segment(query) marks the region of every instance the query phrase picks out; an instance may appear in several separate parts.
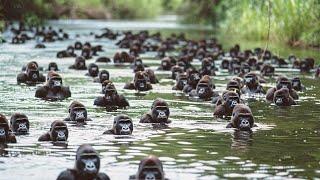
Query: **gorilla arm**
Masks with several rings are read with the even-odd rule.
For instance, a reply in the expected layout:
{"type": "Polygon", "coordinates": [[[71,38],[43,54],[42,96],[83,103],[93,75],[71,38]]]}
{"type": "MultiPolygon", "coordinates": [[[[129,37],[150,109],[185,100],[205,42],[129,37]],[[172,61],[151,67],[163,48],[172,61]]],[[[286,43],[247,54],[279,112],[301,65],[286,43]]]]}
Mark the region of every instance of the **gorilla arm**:
{"type": "Polygon", "coordinates": [[[40,87],[38,87],[35,94],[35,97],[40,98],[46,98],[46,97],[48,93],[48,91],[46,87],[44,86],[40,87]]]}
{"type": "Polygon", "coordinates": [[[126,83],[124,87],[124,89],[132,89],[130,90],[135,89],[134,84],[133,82],[128,82],[130,83],[126,83]]]}
{"type": "Polygon", "coordinates": [[[216,107],[213,114],[214,116],[222,118],[222,117],[226,115],[226,109],[224,104],[221,104],[217,106],[216,107]]]}
{"type": "Polygon", "coordinates": [[[17,82],[18,84],[23,83],[25,83],[27,80],[27,75],[24,73],[19,73],[17,77],[17,82]]]}
{"type": "Polygon", "coordinates": [[[119,95],[118,103],[118,107],[124,108],[129,107],[129,103],[126,98],[122,95],[119,95]]]}
{"type": "Polygon", "coordinates": [[[38,138],[38,141],[50,141],[51,140],[50,133],[48,132],[42,135],[38,138]]]}
{"type": "Polygon", "coordinates": [[[147,112],[149,113],[144,114],[141,118],[139,122],[140,123],[152,123],[152,119],[151,112],[147,112]]]}
{"type": "Polygon", "coordinates": [[[268,90],[266,94],[266,99],[269,101],[273,101],[275,90],[276,92],[276,88],[272,88],[268,89],[268,90]]]}

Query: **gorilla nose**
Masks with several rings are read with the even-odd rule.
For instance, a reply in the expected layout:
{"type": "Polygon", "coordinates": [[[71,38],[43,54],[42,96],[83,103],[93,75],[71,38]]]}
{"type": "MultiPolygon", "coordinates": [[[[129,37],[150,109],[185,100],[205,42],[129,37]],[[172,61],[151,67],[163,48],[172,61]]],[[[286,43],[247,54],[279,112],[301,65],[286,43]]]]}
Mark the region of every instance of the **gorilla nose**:
{"type": "Polygon", "coordinates": [[[200,88],[199,92],[197,93],[202,94],[206,91],[205,90],[204,88],[200,88]]]}
{"type": "Polygon", "coordinates": [[[150,172],[148,172],[147,174],[146,172],[145,180],[156,180],[156,178],[154,174],[150,172]]]}
{"type": "Polygon", "coordinates": [[[60,141],[65,141],[66,139],[65,133],[60,131],[59,133],[58,131],[57,140],[60,141]]]}
{"type": "Polygon", "coordinates": [[[32,77],[33,79],[37,79],[38,78],[37,74],[33,74],[32,77]]]}
{"type": "Polygon", "coordinates": [[[140,83],[139,85],[142,89],[143,88],[145,87],[144,83],[140,83]]]}
{"type": "Polygon", "coordinates": [[[243,120],[242,120],[239,126],[240,129],[242,130],[246,130],[250,129],[250,124],[249,120],[245,119],[243,120]]]}
{"type": "Polygon", "coordinates": [[[87,170],[91,172],[95,172],[96,171],[96,167],[95,164],[91,161],[87,161],[85,165],[86,170],[87,170]]]}
{"type": "Polygon", "coordinates": [[[282,98],[277,98],[275,103],[278,104],[282,104],[283,102],[282,98]]]}
{"type": "Polygon", "coordinates": [[[238,104],[237,101],[232,101],[231,105],[234,107],[234,106],[238,104]]]}
{"type": "Polygon", "coordinates": [[[19,128],[16,130],[20,133],[27,133],[28,131],[27,126],[24,124],[19,124],[19,128]]]}
{"type": "Polygon", "coordinates": [[[160,111],[158,115],[158,118],[166,118],[167,117],[165,113],[166,112],[160,111]]]}
{"type": "Polygon", "coordinates": [[[0,136],[5,136],[5,131],[2,127],[0,130],[0,136]]]}

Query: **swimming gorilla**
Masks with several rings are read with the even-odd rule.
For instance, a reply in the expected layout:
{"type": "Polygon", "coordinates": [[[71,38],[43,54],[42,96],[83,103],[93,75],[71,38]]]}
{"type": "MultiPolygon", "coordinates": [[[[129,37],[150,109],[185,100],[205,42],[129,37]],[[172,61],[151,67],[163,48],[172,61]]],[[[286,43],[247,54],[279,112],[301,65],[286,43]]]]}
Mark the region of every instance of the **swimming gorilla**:
{"type": "Polygon", "coordinates": [[[211,80],[210,76],[206,75],[204,75],[197,84],[196,89],[190,91],[189,96],[192,97],[198,97],[198,98],[206,101],[211,100],[211,99],[213,96],[217,96],[219,95],[212,90],[215,88],[215,85],[212,84],[212,80],[211,80]]]}
{"type": "Polygon", "coordinates": [[[291,81],[292,87],[294,90],[299,91],[304,91],[305,90],[305,86],[304,85],[303,86],[299,77],[294,77],[291,81]]]}
{"type": "Polygon", "coordinates": [[[273,101],[275,91],[280,90],[282,88],[287,88],[289,91],[290,96],[294,99],[298,99],[299,97],[296,91],[292,88],[292,84],[289,80],[288,78],[282,76],[277,79],[276,84],[277,84],[276,87],[275,87],[268,89],[267,93],[266,94],[266,99],[269,101],[273,101]]]}
{"type": "Polygon", "coordinates": [[[296,103],[292,97],[291,97],[289,93],[289,89],[287,88],[282,88],[274,92],[273,102],[278,106],[287,106],[296,105],[296,103]]]}
{"type": "Polygon", "coordinates": [[[176,79],[176,83],[174,87],[171,89],[176,90],[181,90],[179,91],[183,90],[184,87],[187,83],[188,79],[186,73],[181,73],[177,75],[176,79]]]}
{"type": "Polygon", "coordinates": [[[251,109],[247,106],[243,104],[237,104],[234,108],[232,114],[231,121],[227,126],[227,128],[236,128],[242,131],[251,131],[251,128],[254,127],[254,118],[251,109]]]}
{"type": "Polygon", "coordinates": [[[68,109],[69,115],[69,117],[65,118],[64,121],[68,121],[73,122],[79,124],[86,124],[86,121],[91,121],[91,120],[87,115],[87,111],[84,105],[81,103],[77,101],[73,101],[70,105],[68,109]]]}
{"type": "Polygon", "coordinates": [[[39,83],[45,82],[45,76],[43,76],[40,72],[39,74],[38,64],[35,62],[29,62],[26,67],[26,71],[19,74],[18,73],[17,80],[18,84],[23,83],[27,84],[28,85],[35,85],[39,83]]]}
{"type": "Polygon", "coordinates": [[[111,83],[110,83],[106,85],[106,87],[102,90],[106,92],[105,93],[103,97],[97,97],[94,101],[94,105],[104,107],[106,107],[106,110],[109,111],[115,110],[119,108],[125,108],[129,106],[129,104],[125,97],[123,95],[119,95],[116,90],[114,85],[111,83]]]}
{"type": "Polygon", "coordinates": [[[99,73],[99,68],[96,64],[92,63],[90,65],[89,63],[88,69],[88,73],[85,75],[93,77],[97,77],[99,73]]]}
{"type": "Polygon", "coordinates": [[[141,179],[148,180],[167,180],[164,173],[162,163],[156,156],[151,155],[141,160],[139,166],[137,173],[135,175],[131,175],[129,178],[129,180],[143,180],[141,179]]]}
{"type": "Polygon", "coordinates": [[[81,70],[85,70],[87,69],[86,64],[84,57],[80,56],[78,57],[76,57],[74,64],[69,67],[69,69],[81,70]]]}
{"type": "Polygon", "coordinates": [[[10,123],[11,129],[13,132],[14,133],[18,135],[23,135],[28,134],[29,130],[29,122],[28,118],[25,114],[19,113],[15,113],[11,116],[10,123]]]}
{"type": "Polygon", "coordinates": [[[167,123],[171,123],[171,120],[168,119],[170,114],[169,106],[165,100],[158,98],[152,104],[150,112],[147,113],[142,116],[140,120],[140,123],[161,123],[159,124],[167,123]]]}
{"type": "Polygon", "coordinates": [[[121,114],[123,115],[119,115],[114,118],[114,121],[112,129],[110,129],[104,132],[103,134],[107,134],[122,135],[131,135],[133,130],[133,124],[132,120],[129,116],[125,115],[121,114]]]}
{"type": "Polygon", "coordinates": [[[48,73],[47,82],[44,86],[40,87],[37,88],[35,95],[35,97],[44,99],[45,100],[55,101],[58,100],[63,100],[69,97],[71,97],[71,93],[69,87],[63,86],[62,81],[62,77],[61,79],[60,75],[53,71],[51,71],[48,73]]]}
{"type": "Polygon", "coordinates": [[[138,91],[147,91],[152,89],[152,86],[149,80],[148,76],[145,72],[139,71],[137,72],[136,72],[134,77],[133,82],[126,83],[124,87],[124,89],[134,89],[138,91]]]}
{"type": "Polygon", "coordinates": [[[198,71],[194,69],[191,68],[187,70],[188,83],[187,84],[183,89],[183,92],[187,94],[188,93],[192,90],[197,88],[196,87],[200,79],[200,75],[198,71]]]}
{"type": "Polygon", "coordinates": [[[67,126],[63,121],[59,120],[55,120],[51,125],[50,131],[44,134],[39,137],[38,141],[45,141],[62,142],[67,141],[68,137],[68,130],[67,126]]]}
{"type": "Polygon", "coordinates": [[[249,72],[251,73],[247,73],[244,77],[245,84],[244,86],[241,90],[242,93],[245,94],[262,93],[264,93],[263,87],[259,84],[259,80],[257,75],[255,73],[249,72]]]}
{"type": "Polygon", "coordinates": [[[47,71],[59,71],[59,70],[58,66],[56,62],[50,62],[48,66],[48,67],[47,71]]]}
{"type": "Polygon", "coordinates": [[[15,135],[14,135],[9,127],[9,124],[5,116],[1,114],[0,115],[0,143],[15,143],[17,142],[16,139],[15,135]]]}
{"type": "Polygon", "coordinates": [[[100,158],[98,155],[97,151],[90,146],[85,144],[86,145],[82,145],[77,149],[76,156],[75,167],[72,169],[68,169],[64,171],[61,172],[57,178],[57,180],[110,180],[109,176],[107,174],[99,172],[100,166],[100,158]]]}
{"type": "Polygon", "coordinates": [[[236,105],[240,103],[240,99],[239,94],[233,91],[229,91],[223,94],[223,100],[222,104],[219,105],[215,107],[215,109],[213,115],[218,117],[231,116],[233,110],[236,105]]]}
{"type": "Polygon", "coordinates": [[[98,78],[95,78],[94,81],[95,82],[103,83],[105,80],[109,80],[110,76],[109,72],[106,70],[101,70],[99,73],[98,78]]]}

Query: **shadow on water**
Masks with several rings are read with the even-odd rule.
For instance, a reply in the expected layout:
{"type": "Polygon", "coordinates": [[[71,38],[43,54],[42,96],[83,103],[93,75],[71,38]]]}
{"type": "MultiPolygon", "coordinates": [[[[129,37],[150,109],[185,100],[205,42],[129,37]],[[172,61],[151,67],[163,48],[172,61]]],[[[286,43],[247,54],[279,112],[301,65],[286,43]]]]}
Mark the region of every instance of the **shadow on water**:
{"type": "MultiPolygon", "coordinates": [[[[0,50],[0,108],[2,113],[9,117],[16,111],[27,114],[30,120],[30,134],[17,137],[18,144],[10,144],[6,147],[0,148],[0,152],[5,155],[0,158],[0,166],[1,178],[6,177],[13,179],[19,179],[23,177],[32,179],[55,179],[61,170],[73,167],[75,151],[78,146],[83,143],[92,144],[99,152],[102,158],[101,171],[107,172],[112,179],[126,179],[137,170],[139,161],[143,157],[149,154],[155,154],[163,161],[166,174],[170,179],[210,179],[222,177],[229,178],[246,178],[287,177],[310,178],[315,176],[319,177],[320,147],[319,131],[320,99],[318,80],[313,79],[311,74],[302,76],[302,81],[308,89],[302,94],[297,106],[285,108],[279,108],[265,102],[264,98],[249,102],[259,126],[250,133],[242,132],[226,129],[227,120],[212,118],[214,106],[207,102],[193,101],[179,92],[171,90],[174,82],[164,78],[169,76],[168,72],[155,71],[161,83],[154,86],[152,92],[138,93],[122,89],[125,83],[131,81],[133,74],[131,69],[124,71],[129,66],[119,66],[99,64],[100,69],[108,69],[118,91],[129,99],[130,109],[105,113],[105,109],[93,106],[94,97],[100,96],[101,85],[93,82],[92,78],[84,76],[87,71],[79,71],[69,70],[68,66],[74,62],[74,58],[56,59],[54,53],[74,43],[75,39],[63,42],[46,43],[47,48],[43,50],[33,49],[34,42],[29,42],[23,45],[2,44],[0,50]],[[57,61],[65,84],[71,87],[72,97],[65,101],[47,102],[33,98],[36,87],[20,86],[16,85],[16,75],[24,64],[33,60],[37,61],[45,69],[50,61],[57,61]],[[83,127],[73,127],[69,124],[70,128],[68,144],[58,146],[51,143],[39,143],[37,140],[40,135],[48,130],[52,121],[65,118],[67,114],[67,108],[73,100],[78,100],[87,106],[89,116],[94,120],[83,127]],[[140,117],[149,110],[153,100],[159,97],[166,99],[170,105],[172,123],[167,127],[158,128],[151,125],[138,124],[140,117]],[[134,129],[133,136],[121,137],[101,134],[112,126],[114,116],[120,113],[125,113],[132,117],[134,122],[134,129]]],[[[110,57],[118,50],[114,41],[106,40],[96,40],[88,35],[91,31],[98,32],[102,28],[107,26],[115,30],[140,30],[161,31],[164,35],[173,32],[186,32],[188,36],[202,38],[211,35],[207,27],[199,28],[192,26],[182,26],[172,22],[168,23],[160,20],[155,23],[147,22],[113,22],[79,20],[73,21],[67,20],[48,22],[55,27],[63,27],[73,37],[77,34],[86,35],[76,39],[83,42],[88,40],[94,44],[102,44],[105,51],[98,54],[110,57]]],[[[312,55],[320,60],[319,52],[289,49],[285,47],[275,51],[282,55],[295,54],[303,56],[312,55]]],[[[222,73],[213,78],[218,90],[224,89],[226,81],[231,77],[222,73]]],[[[150,69],[156,69],[160,62],[152,59],[150,54],[142,55],[144,62],[150,65],[150,69]]],[[[264,46],[264,44],[239,41],[242,47],[264,46]]],[[[238,41],[227,39],[221,40],[228,46],[238,41]]],[[[296,76],[296,72],[283,72],[290,77],[296,76]]],[[[271,81],[267,86],[273,86],[275,81],[271,81]]],[[[272,49],[279,46],[271,44],[272,49]]],[[[96,60],[88,60],[88,64],[96,60]]]]}

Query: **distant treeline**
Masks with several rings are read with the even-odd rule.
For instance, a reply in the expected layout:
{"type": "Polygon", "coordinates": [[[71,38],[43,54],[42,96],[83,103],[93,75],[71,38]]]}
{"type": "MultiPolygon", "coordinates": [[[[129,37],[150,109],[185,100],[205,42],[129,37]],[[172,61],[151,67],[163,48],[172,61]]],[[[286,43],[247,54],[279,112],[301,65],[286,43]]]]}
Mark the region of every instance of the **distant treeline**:
{"type": "Polygon", "coordinates": [[[104,19],[123,19],[152,18],[161,14],[178,14],[182,16],[183,22],[190,23],[196,23],[212,25],[215,29],[224,33],[228,33],[253,40],[266,40],[269,28],[268,20],[270,14],[270,40],[285,42],[293,46],[309,45],[316,46],[320,46],[320,0],[1,0],[0,11],[1,19],[14,20],[23,20],[28,24],[41,24],[44,19],[71,18],[104,19]]]}

